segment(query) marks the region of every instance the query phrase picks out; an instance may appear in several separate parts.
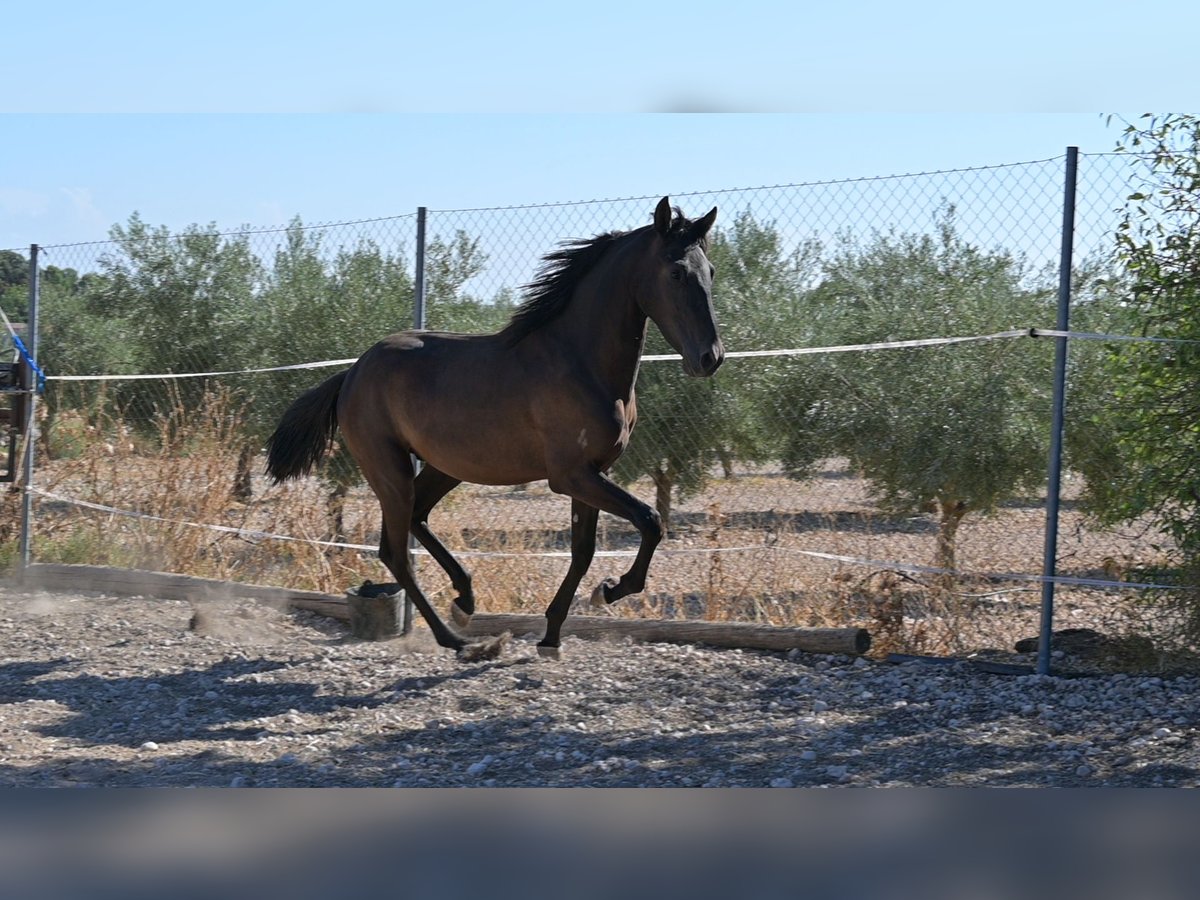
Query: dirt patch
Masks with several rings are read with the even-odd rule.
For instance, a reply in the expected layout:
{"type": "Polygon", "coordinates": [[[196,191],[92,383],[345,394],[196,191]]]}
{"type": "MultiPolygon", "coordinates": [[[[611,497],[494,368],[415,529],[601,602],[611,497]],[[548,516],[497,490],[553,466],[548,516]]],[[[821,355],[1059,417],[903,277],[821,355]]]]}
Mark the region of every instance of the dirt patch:
{"type": "Polygon", "coordinates": [[[434,645],[422,628],[409,638],[373,643],[351,641],[340,623],[308,613],[292,613],[239,597],[172,600],[36,593],[0,586],[0,785],[75,786],[476,786],[1159,785],[1200,785],[1200,679],[1118,675],[1095,678],[1009,677],[987,674],[967,665],[892,665],[860,659],[666,645],[566,640],[561,662],[539,659],[532,640],[514,639],[500,660],[466,665],[434,645]]]}

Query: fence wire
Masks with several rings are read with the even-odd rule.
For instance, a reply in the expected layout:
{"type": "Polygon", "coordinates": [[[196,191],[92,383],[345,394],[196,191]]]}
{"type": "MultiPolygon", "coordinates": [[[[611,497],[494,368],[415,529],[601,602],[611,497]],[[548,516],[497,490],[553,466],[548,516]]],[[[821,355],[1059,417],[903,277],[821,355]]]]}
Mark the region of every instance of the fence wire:
{"type": "MultiPolygon", "coordinates": [[[[1062,158],[979,169],[672,196],[689,216],[720,208],[710,255],[718,269],[713,296],[731,358],[713,380],[687,379],[655,333],[639,379],[639,428],[613,475],[663,512],[670,524],[645,593],[624,605],[628,613],[810,624],[867,624],[898,648],[930,651],[999,646],[1036,633],[1050,421],[1052,340],[1029,335],[1053,327],[1061,221],[1062,158]],[[812,350],[879,345],[840,354],[812,350]]],[[[40,360],[50,379],[41,405],[32,543],[35,561],[109,564],[335,591],[386,575],[372,551],[379,539],[379,510],[343,453],[305,482],[271,487],[262,475],[261,444],[288,403],[333,370],[285,367],[355,358],[382,335],[412,327],[417,215],[361,222],[237,232],[195,227],[177,236],[132,218],[107,242],[42,248],[40,360]]],[[[503,326],[546,255],[565,239],[646,225],[658,197],[496,209],[428,210],[425,249],[426,325],[431,329],[479,332],[503,326]]],[[[1105,436],[1089,398],[1113,342],[1071,341],[1066,480],[1060,517],[1060,628],[1082,621],[1119,630],[1144,629],[1135,605],[1100,587],[1145,580],[1170,547],[1148,523],[1101,527],[1086,512],[1085,461],[1103,456],[1105,436]]],[[[541,612],[565,572],[570,544],[569,501],[535,484],[500,488],[461,486],[434,511],[430,526],[472,566],[481,609],[541,612]]],[[[1077,200],[1074,330],[1120,334],[1119,278],[1113,263],[1113,233],[1130,186],[1126,159],[1083,156],[1077,200]]],[[[638,538],[629,524],[603,515],[592,581],[622,572],[638,538]]],[[[451,596],[448,580],[427,557],[417,555],[418,577],[439,603],[451,596]]],[[[0,299],[12,319],[24,312],[20,292],[9,288],[0,299]]]]}

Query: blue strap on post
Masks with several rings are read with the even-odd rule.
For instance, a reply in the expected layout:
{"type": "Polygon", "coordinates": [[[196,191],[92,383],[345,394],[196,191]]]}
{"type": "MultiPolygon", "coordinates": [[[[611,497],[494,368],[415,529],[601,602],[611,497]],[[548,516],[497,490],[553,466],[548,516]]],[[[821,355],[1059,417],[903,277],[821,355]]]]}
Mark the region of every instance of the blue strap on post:
{"type": "Polygon", "coordinates": [[[38,394],[43,394],[45,389],[46,379],[45,374],[32,357],[23,341],[14,331],[11,336],[15,346],[21,355],[36,374],[36,389],[38,394]]]}

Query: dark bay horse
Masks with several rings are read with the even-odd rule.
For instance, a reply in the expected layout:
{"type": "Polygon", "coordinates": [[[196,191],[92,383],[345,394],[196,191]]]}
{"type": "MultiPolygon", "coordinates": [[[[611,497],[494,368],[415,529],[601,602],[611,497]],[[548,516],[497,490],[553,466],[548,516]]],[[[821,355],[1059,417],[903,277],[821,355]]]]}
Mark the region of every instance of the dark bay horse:
{"type": "Polygon", "coordinates": [[[572,553],[569,571],[546,611],[547,627],[538,652],[557,658],[562,624],[594,554],[598,514],[602,510],[632,522],[641,538],[633,566],[618,580],[606,578],[593,595],[609,603],[643,590],[651,557],[664,532],[659,513],[612,481],[606,473],[627,445],[636,420],[635,383],[649,319],[682,357],[684,371],[693,376],[712,376],[725,358],[711,299],[713,268],[705,253],[717,208],[698,220],[688,220],[664,198],[654,211],[652,226],[567,243],[550,255],[508,325],[497,334],[473,335],[417,331],[394,334],[373,346],[351,367],[301,395],[284,414],[268,443],[267,471],[276,483],[305,474],[321,459],[337,429],[382,506],[381,559],[423,615],[439,645],[468,653],[466,640],[441,620],[417,585],[406,548],[410,531],[448,574],[457,593],[450,612],[457,623],[466,625],[475,608],[470,576],[426,526],[431,509],[460,482],[509,486],[545,479],[552,490],[572,498],[572,553]],[[426,463],[417,475],[411,454],[426,463]]]}

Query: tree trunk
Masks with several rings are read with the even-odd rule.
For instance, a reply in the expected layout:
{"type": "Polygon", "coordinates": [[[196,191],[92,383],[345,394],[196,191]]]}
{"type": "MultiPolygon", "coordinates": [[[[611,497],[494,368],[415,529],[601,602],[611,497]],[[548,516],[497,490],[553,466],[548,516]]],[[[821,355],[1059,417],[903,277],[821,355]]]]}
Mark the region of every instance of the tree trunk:
{"type": "Polygon", "coordinates": [[[733,460],[733,453],[727,449],[717,450],[717,456],[722,469],[723,477],[728,480],[734,477],[733,460]]]}
{"type": "Polygon", "coordinates": [[[38,407],[41,414],[41,421],[36,428],[37,440],[37,453],[47,460],[58,458],[53,437],[53,433],[57,420],[57,411],[47,404],[43,404],[38,407]]]}
{"type": "Polygon", "coordinates": [[[344,520],[345,500],[350,486],[344,481],[337,480],[328,496],[329,510],[332,532],[332,542],[345,542],[344,529],[344,520]]]}
{"type": "Polygon", "coordinates": [[[248,443],[243,445],[239,453],[232,492],[234,498],[239,501],[247,502],[253,498],[251,464],[255,455],[255,447],[248,443]]]}
{"type": "Polygon", "coordinates": [[[663,522],[664,530],[669,531],[670,525],[672,490],[675,479],[674,466],[668,463],[665,470],[661,468],[657,468],[650,474],[656,488],[655,506],[663,522]]]}
{"type": "Polygon", "coordinates": [[[936,502],[940,518],[936,544],[934,566],[949,571],[938,576],[939,583],[944,587],[950,587],[955,580],[956,560],[956,534],[962,519],[968,510],[965,501],[940,498],[936,502]]]}

